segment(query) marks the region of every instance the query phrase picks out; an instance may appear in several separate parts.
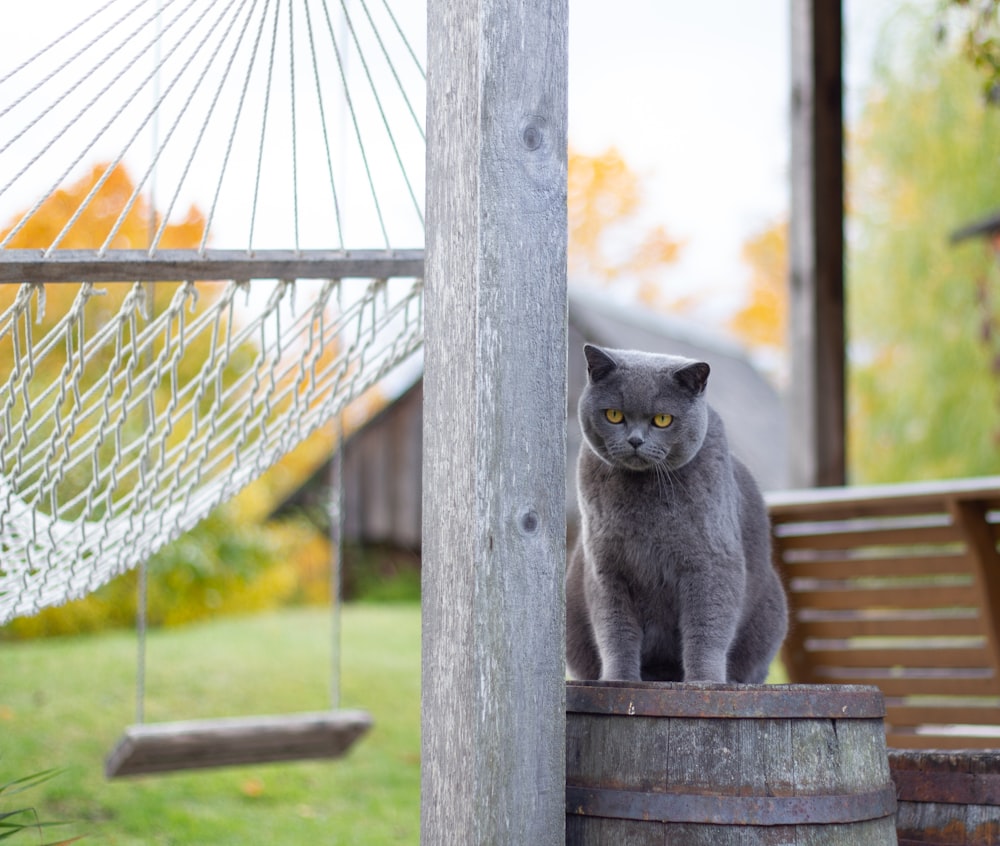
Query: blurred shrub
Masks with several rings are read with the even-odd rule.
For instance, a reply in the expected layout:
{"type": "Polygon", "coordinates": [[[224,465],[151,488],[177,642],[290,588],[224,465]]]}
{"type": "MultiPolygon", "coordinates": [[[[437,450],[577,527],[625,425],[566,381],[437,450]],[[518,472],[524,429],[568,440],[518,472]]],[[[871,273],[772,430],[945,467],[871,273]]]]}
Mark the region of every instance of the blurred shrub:
{"type": "Polygon", "coordinates": [[[420,598],[421,562],[420,556],[416,553],[389,547],[348,545],[344,551],[344,571],[341,589],[343,597],[348,600],[379,602],[418,602],[420,598]]]}
{"type": "MultiPolygon", "coordinates": [[[[190,531],[149,560],[147,613],[150,626],[174,626],[218,615],[255,612],[285,605],[329,601],[330,544],[308,521],[296,518],[276,524],[244,523],[223,507],[190,531]]],[[[134,626],[137,591],[137,571],[130,571],[83,599],[45,610],[34,616],[15,620],[0,629],[0,638],[11,639],[77,634],[134,626]]]]}
{"type": "MultiPolygon", "coordinates": [[[[327,537],[302,516],[261,524],[240,520],[234,511],[223,506],[192,530],[151,558],[148,565],[147,612],[149,626],[177,626],[215,616],[251,613],[289,605],[320,604],[330,602],[332,548],[327,537]]],[[[74,635],[135,626],[138,572],[133,569],[85,598],[43,611],[31,617],[20,618],[0,628],[0,640],[74,635]]],[[[341,590],[344,600],[380,602],[417,602],[420,596],[420,555],[385,547],[348,546],[345,550],[341,590]]]]}

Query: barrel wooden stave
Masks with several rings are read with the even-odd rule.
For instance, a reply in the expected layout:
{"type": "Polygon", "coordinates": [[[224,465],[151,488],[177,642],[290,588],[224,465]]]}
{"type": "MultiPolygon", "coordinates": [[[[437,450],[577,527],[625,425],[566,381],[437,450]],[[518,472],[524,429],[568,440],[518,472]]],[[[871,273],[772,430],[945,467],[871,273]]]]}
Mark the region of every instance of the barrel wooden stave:
{"type": "Polygon", "coordinates": [[[897,788],[897,831],[902,845],[919,844],[929,846],[994,846],[1000,842],[1000,751],[943,751],[891,750],[889,756],[891,773],[897,788]]]}
{"type": "MultiPolygon", "coordinates": [[[[775,796],[775,805],[797,796],[806,804],[812,795],[834,807],[841,795],[848,806],[853,795],[891,792],[882,718],[836,720],[832,718],[766,718],[755,705],[752,718],[740,719],[738,704],[730,718],[630,714],[627,694],[616,706],[622,714],[570,712],[567,724],[567,845],[584,846],[613,843],[700,846],[734,846],[738,844],[832,846],[872,846],[896,843],[892,812],[875,818],[815,823],[778,824],[751,819],[744,824],[714,824],[709,820],[604,818],[584,809],[571,809],[571,796],[606,791],[614,798],[619,790],[651,795],[650,804],[655,810],[657,795],[669,795],[671,813],[680,808],[682,817],[693,802],[692,817],[702,812],[703,796],[718,798],[719,804],[766,803],[775,796]]],[[[705,686],[710,697],[714,688],[727,688],[730,694],[735,686],[705,686]]],[[[682,688],[690,695],[690,685],[660,686],[682,688]]],[[[763,691],[762,686],[746,686],[747,691],[763,691]]],[[[854,691],[844,688],[847,701],[854,691]]]]}
{"type": "Polygon", "coordinates": [[[572,846],[871,846],[875,844],[896,844],[891,821],[879,820],[848,824],[829,824],[821,827],[793,826],[744,827],[691,824],[675,824],[668,828],[629,820],[614,820],[569,816],[567,820],[566,843],[572,846]]]}

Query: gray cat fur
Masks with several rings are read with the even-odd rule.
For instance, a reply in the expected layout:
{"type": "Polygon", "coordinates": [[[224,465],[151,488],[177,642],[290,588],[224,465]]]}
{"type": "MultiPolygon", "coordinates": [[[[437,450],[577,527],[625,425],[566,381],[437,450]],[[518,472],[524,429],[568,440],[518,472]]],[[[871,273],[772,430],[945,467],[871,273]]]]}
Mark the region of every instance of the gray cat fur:
{"type": "Polygon", "coordinates": [[[581,532],[567,570],[567,663],[570,674],[579,679],[687,681],[762,683],[787,631],[787,605],[782,587],[771,560],[769,520],[763,499],[749,471],[730,452],[721,420],[704,397],[710,365],[683,358],[585,345],[589,379],[578,406],[584,441],[579,454],[577,483],[581,510],[581,532]],[[674,420],[663,430],[651,425],[654,415],[669,412],[674,420]],[[608,407],[624,411],[624,421],[615,425],[604,417],[608,407]]]}

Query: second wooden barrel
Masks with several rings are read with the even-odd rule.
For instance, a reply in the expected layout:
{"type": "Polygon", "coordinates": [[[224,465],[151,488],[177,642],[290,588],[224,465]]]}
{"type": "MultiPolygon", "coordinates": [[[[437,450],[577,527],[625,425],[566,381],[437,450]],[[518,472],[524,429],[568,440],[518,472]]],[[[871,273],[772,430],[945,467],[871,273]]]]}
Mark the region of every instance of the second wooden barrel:
{"type": "Polygon", "coordinates": [[[946,751],[894,750],[889,753],[890,771],[896,787],[898,800],[897,827],[900,846],[997,846],[1000,842],[1000,750],[968,750],[946,751]]]}
{"type": "Polygon", "coordinates": [[[752,685],[567,682],[567,844],[571,846],[681,844],[688,846],[721,846],[808,843],[815,846],[895,846],[895,791],[890,779],[883,723],[885,703],[875,687],[832,685],[752,685]]]}

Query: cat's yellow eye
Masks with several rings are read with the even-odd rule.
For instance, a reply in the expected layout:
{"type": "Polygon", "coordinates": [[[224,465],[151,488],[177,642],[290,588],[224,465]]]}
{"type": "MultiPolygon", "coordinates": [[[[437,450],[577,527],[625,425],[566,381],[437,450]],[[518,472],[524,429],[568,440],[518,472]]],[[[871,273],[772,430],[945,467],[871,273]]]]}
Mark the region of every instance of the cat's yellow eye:
{"type": "Polygon", "coordinates": [[[613,424],[617,424],[622,422],[624,418],[623,412],[618,409],[610,408],[605,411],[606,419],[613,424]]]}
{"type": "Polygon", "coordinates": [[[664,413],[654,415],[653,424],[658,428],[666,428],[671,425],[673,419],[672,415],[664,413]]]}

